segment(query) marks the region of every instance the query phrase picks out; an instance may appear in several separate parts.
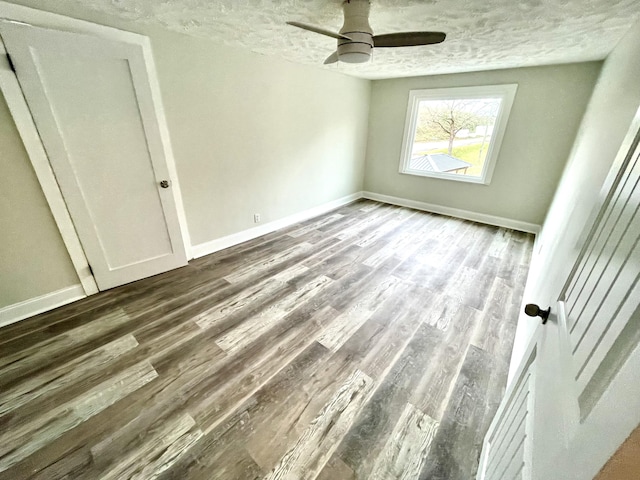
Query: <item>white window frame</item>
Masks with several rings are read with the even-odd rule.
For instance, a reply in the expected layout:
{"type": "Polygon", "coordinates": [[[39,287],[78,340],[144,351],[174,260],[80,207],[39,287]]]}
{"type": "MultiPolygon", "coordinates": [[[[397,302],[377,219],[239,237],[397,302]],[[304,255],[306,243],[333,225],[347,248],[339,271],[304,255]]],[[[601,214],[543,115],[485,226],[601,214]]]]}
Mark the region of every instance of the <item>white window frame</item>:
{"type": "Polygon", "coordinates": [[[410,90],[404,132],[399,173],[406,174],[488,185],[492,177],[517,89],[518,84],[503,84],[497,85],[410,90]],[[473,99],[493,98],[502,99],[494,127],[494,130],[481,175],[477,177],[451,173],[435,172],[429,172],[410,168],[411,157],[417,124],[419,105],[421,101],[437,100],[473,99]]]}

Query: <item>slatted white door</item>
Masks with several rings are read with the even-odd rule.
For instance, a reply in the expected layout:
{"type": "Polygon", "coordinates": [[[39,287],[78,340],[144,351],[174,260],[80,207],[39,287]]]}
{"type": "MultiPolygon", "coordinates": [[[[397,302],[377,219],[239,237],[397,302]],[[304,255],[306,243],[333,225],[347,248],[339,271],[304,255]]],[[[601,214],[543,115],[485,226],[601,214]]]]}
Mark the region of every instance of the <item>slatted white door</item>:
{"type": "Polygon", "coordinates": [[[528,351],[526,361],[522,363],[520,370],[517,375],[517,380],[512,383],[497,413],[491,429],[487,435],[477,478],[513,480],[531,480],[531,442],[533,426],[533,405],[535,381],[535,363],[537,351],[533,348],[528,351]]]}
{"type": "Polygon", "coordinates": [[[0,35],[16,69],[16,74],[86,255],[100,289],[106,289],[185,265],[187,258],[178,214],[176,193],[171,186],[177,180],[170,173],[167,162],[171,154],[163,118],[158,113],[158,102],[150,86],[150,65],[140,44],[63,31],[48,29],[10,21],[0,21],[0,35]]]}
{"type": "Polygon", "coordinates": [[[593,477],[608,457],[640,421],[640,132],[636,123],[634,132],[611,171],[603,191],[603,204],[583,244],[579,255],[554,306],[548,323],[538,328],[529,347],[529,352],[502,404],[485,440],[478,479],[491,480],[520,478],[531,479],[585,480],[593,477]]]}

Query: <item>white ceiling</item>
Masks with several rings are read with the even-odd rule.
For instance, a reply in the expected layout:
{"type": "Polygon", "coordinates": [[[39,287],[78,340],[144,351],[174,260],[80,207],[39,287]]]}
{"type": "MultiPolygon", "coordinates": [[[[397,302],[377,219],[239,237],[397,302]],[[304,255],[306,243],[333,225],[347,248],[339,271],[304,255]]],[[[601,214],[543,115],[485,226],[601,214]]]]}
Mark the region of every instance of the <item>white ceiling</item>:
{"type": "Polygon", "coordinates": [[[225,44],[243,47],[262,54],[279,56],[298,63],[316,65],[320,68],[336,69],[347,74],[369,79],[462,72],[604,59],[640,14],[640,0],[372,0],[370,22],[376,34],[421,30],[445,31],[449,37],[440,45],[375,50],[371,63],[356,65],[341,64],[322,66],[322,62],[336,47],[335,40],[286,25],[284,21],[293,20],[313,24],[338,31],[342,24],[341,0],[57,0],[61,3],[79,6],[136,22],[157,25],[190,35],[206,37],[225,44]]]}

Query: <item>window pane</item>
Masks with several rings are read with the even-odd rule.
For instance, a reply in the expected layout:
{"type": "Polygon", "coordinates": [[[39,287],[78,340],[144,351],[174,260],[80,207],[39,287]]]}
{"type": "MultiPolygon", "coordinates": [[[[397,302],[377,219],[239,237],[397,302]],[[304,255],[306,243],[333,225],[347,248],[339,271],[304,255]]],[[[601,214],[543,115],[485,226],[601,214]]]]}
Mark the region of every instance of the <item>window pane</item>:
{"type": "Polygon", "coordinates": [[[415,171],[464,175],[471,177],[481,177],[488,151],[491,144],[494,128],[501,102],[501,98],[473,98],[471,99],[429,100],[419,101],[417,123],[414,135],[409,169],[415,171]]]}

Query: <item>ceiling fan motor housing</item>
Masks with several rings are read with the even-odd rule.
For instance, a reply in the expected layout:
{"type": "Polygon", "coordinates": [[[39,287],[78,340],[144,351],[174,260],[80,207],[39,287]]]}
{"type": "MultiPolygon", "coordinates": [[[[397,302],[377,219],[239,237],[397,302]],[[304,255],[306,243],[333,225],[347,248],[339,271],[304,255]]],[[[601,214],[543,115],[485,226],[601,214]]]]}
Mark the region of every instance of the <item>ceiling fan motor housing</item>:
{"type": "Polygon", "coordinates": [[[370,59],[373,48],[372,30],[368,20],[369,16],[370,6],[369,0],[347,0],[343,3],[344,19],[344,24],[340,31],[341,34],[347,36],[352,40],[339,39],[337,51],[339,60],[348,63],[361,63],[366,62],[370,59]]]}

